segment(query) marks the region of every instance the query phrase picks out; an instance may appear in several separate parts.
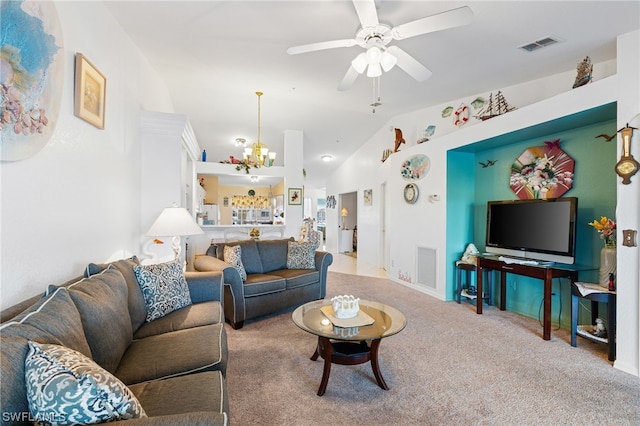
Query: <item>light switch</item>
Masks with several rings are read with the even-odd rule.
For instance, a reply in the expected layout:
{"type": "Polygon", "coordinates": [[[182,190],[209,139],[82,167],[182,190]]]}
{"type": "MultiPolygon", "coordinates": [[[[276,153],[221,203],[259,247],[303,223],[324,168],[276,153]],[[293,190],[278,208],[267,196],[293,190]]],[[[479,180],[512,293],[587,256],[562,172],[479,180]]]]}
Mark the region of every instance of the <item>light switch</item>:
{"type": "Polygon", "coordinates": [[[624,246],[633,247],[637,246],[636,238],[637,232],[636,230],[624,230],[622,231],[623,235],[623,244],[624,246]]]}

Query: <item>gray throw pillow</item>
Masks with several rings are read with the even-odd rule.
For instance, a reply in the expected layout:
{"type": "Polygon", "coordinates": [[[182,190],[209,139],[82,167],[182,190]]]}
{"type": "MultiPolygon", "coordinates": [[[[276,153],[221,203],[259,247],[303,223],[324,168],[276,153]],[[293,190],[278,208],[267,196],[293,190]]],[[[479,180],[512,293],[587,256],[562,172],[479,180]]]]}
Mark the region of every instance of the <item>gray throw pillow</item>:
{"type": "Polygon", "coordinates": [[[142,291],[147,309],[146,321],[149,322],[162,317],[169,313],[192,304],[188,287],[182,268],[179,262],[175,261],[151,265],[140,265],[133,268],[142,291]]]}

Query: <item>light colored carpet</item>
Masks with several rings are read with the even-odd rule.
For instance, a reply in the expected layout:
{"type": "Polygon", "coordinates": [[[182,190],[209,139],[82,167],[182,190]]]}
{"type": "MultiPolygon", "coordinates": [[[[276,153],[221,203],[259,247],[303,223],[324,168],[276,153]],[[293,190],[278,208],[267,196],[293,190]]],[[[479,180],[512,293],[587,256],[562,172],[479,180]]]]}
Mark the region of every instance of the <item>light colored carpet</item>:
{"type": "Polygon", "coordinates": [[[322,374],[322,360],[310,361],[318,338],[299,329],[291,320],[291,310],[246,323],[242,330],[233,330],[227,325],[230,355],[227,375],[232,424],[240,425],[430,425],[640,425],[640,382],[638,378],[615,369],[607,359],[606,346],[594,344],[579,338],[578,347],[571,347],[569,332],[553,329],[551,341],[542,340],[538,321],[487,306],[482,316],[476,315],[473,305],[443,302],[389,280],[329,272],[327,297],[347,294],[392,305],[404,313],[409,321],[404,331],[382,341],[379,357],[382,373],[390,388],[387,392],[377,386],[369,364],[354,366],[333,365],[326,393],[321,398],[316,394],[322,374]]]}

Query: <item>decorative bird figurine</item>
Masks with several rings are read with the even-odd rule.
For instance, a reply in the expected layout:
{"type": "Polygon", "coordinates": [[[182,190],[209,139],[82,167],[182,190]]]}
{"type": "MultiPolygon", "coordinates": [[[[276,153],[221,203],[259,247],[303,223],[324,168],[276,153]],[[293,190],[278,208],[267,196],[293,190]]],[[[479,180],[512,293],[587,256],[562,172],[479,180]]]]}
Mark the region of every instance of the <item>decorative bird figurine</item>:
{"type": "Polygon", "coordinates": [[[397,128],[394,128],[395,132],[395,145],[394,152],[398,152],[399,150],[400,145],[406,143],[404,138],[403,137],[401,129],[397,128]]]}
{"type": "Polygon", "coordinates": [[[482,168],[486,168],[494,165],[498,160],[487,160],[487,162],[486,163],[480,162],[478,163],[482,165],[482,168]]]}
{"type": "Polygon", "coordinates": [[[616,137],[616,133],[612,134],[614,135],[609,136],[605,134],[601,134],[595,137],[595,138],[599,138],[600,137],[604,138],[607,143],[616,137]]]}

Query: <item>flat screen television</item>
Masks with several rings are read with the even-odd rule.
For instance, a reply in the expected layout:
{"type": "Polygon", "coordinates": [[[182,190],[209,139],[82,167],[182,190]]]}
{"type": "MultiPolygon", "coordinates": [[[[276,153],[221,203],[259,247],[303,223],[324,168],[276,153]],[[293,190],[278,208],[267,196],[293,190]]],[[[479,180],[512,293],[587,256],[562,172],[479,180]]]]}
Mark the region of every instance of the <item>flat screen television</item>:
{"type": "Polygon", "coordinates": [[[549,261],[568,264],[574,264],[575,258],[576,219],[578,198],[573,197],[544,200],[523,200],[489,201],[487,205],[486,238],[486,252],[535,260],[549,261]]]}

